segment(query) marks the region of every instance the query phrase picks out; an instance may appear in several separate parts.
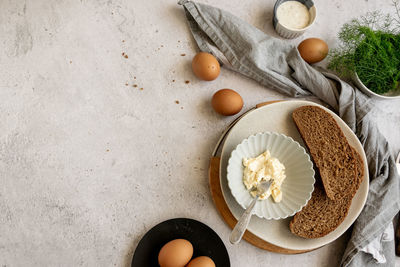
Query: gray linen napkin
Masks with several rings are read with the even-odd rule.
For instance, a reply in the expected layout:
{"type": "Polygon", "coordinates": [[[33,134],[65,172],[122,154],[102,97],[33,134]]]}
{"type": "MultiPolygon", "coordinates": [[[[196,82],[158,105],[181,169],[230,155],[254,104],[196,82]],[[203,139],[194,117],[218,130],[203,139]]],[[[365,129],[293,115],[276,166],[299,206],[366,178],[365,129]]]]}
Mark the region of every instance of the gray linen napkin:
{"type": "MultiPolygon", "coordinates": [[[[200,49],[214,54],[229,68],[255,80],[269,88],[294,97],[303,97],[309,95],[313,95],[329,105],[349,126],[356,133],[364,148],[368,161],[370,180],[370,188],[366,204],[362,212],[354,224],[353,231],[342,260],[342,266],[373,266],[377,265],[370,255],[359,250],[368,244],[385,230],[400,209],[400,184],[393,157],[390,153],[387,141],[370,119],[369,113],[373,106],[369,98],[331,73],[313,68],[301,58],[296,47],[282,40],[267,35],[253,26],[227,12],[214,7],[185,0],[181,0],[179,4],[184,6],[185,12],[193,35],[200,49]]],[[[387,266],[394,266],[395,262],[394,249],[394,242],[387,242],[383,246],[387,266]]]]}

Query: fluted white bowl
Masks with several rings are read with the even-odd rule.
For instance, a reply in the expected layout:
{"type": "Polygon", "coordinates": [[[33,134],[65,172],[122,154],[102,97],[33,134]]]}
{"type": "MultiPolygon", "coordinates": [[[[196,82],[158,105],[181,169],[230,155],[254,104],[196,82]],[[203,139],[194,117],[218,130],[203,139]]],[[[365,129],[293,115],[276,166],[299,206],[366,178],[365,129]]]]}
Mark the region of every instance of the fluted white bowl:
{"type": "Polygon", "coordinates": [[[228,162],[227,173],[228,186],[237,202],[245,209],[246,209],[253,199],[250,193],[246,188],[243,182],[243,173],[244,167],[242,163],[243,158],[255,157],[269,149],[271,156],[278,159],[285,167],[286,178],[281,186],[282,196],[281,202],[275,203],[271,197],[265,200],[257,201],[253,212],[260,218],[273,219],[277,220],[292,216],[303,208],[311,197],[314,187],[315,180],[313,166],[309,156],[301,145],[290,137],[284,135],[279,133],[269,132],[264,132],[253,135],[243,141],[232,151],[231,156],[228,162]]]}

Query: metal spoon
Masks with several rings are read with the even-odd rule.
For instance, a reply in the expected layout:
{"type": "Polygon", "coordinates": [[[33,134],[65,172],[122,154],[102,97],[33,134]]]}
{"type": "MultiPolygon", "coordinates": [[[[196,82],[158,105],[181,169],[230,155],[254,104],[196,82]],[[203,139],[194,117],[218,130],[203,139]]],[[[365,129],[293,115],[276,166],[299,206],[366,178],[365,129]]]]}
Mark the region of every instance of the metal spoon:
{"type": "Polygon", "coordinates": [[[271,180],[260,183],[255,190],[257,190],[257,194],[256,196],[245,211],[235,226],[231,233],[229,240],[231,244],[235,244],[239,243],[242,238],[243,235],[246,230],[251,218],[254,207],[259,197],[266,192],[269,188],[272,182],[272,180],[271,180]]]}

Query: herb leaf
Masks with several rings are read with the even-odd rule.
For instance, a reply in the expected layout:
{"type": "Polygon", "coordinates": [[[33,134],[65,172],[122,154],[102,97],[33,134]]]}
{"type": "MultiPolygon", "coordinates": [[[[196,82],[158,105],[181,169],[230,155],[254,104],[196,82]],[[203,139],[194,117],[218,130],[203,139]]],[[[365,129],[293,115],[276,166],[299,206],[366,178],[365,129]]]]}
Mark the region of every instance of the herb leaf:
{"type": "Polygon", "coordinates": [[[393,2],[398,18],[393,18],[389,15],[384,15],[379,12],[370,12],[358,19],[354,19],[343,25],[338,35],[341,42],[339,48],[332,50],[329,55],[330,61],[328,67],[341,75],[348,77],[356,73],[365,86],[377,93],[381,94],[398,88],[400,84],[400,14],[398,2],[393,2]]]}

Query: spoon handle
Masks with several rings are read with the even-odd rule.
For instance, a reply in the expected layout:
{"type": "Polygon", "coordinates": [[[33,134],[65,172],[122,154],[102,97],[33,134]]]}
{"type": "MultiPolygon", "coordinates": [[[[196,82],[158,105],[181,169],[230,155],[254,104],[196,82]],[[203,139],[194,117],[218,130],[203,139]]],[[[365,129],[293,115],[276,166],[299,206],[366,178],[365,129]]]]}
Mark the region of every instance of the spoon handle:
{"type": "Polygon", "coordinates": [[[235,226],[232,232],[231,233],[229,240],[230,240],[231,244],[235,244],[239,243],[242,238],[243,235],[246,230],[251,218],[253,209],[259,196],[257,195],[253,200],[249,206],[245,211],[235,226]]]}

